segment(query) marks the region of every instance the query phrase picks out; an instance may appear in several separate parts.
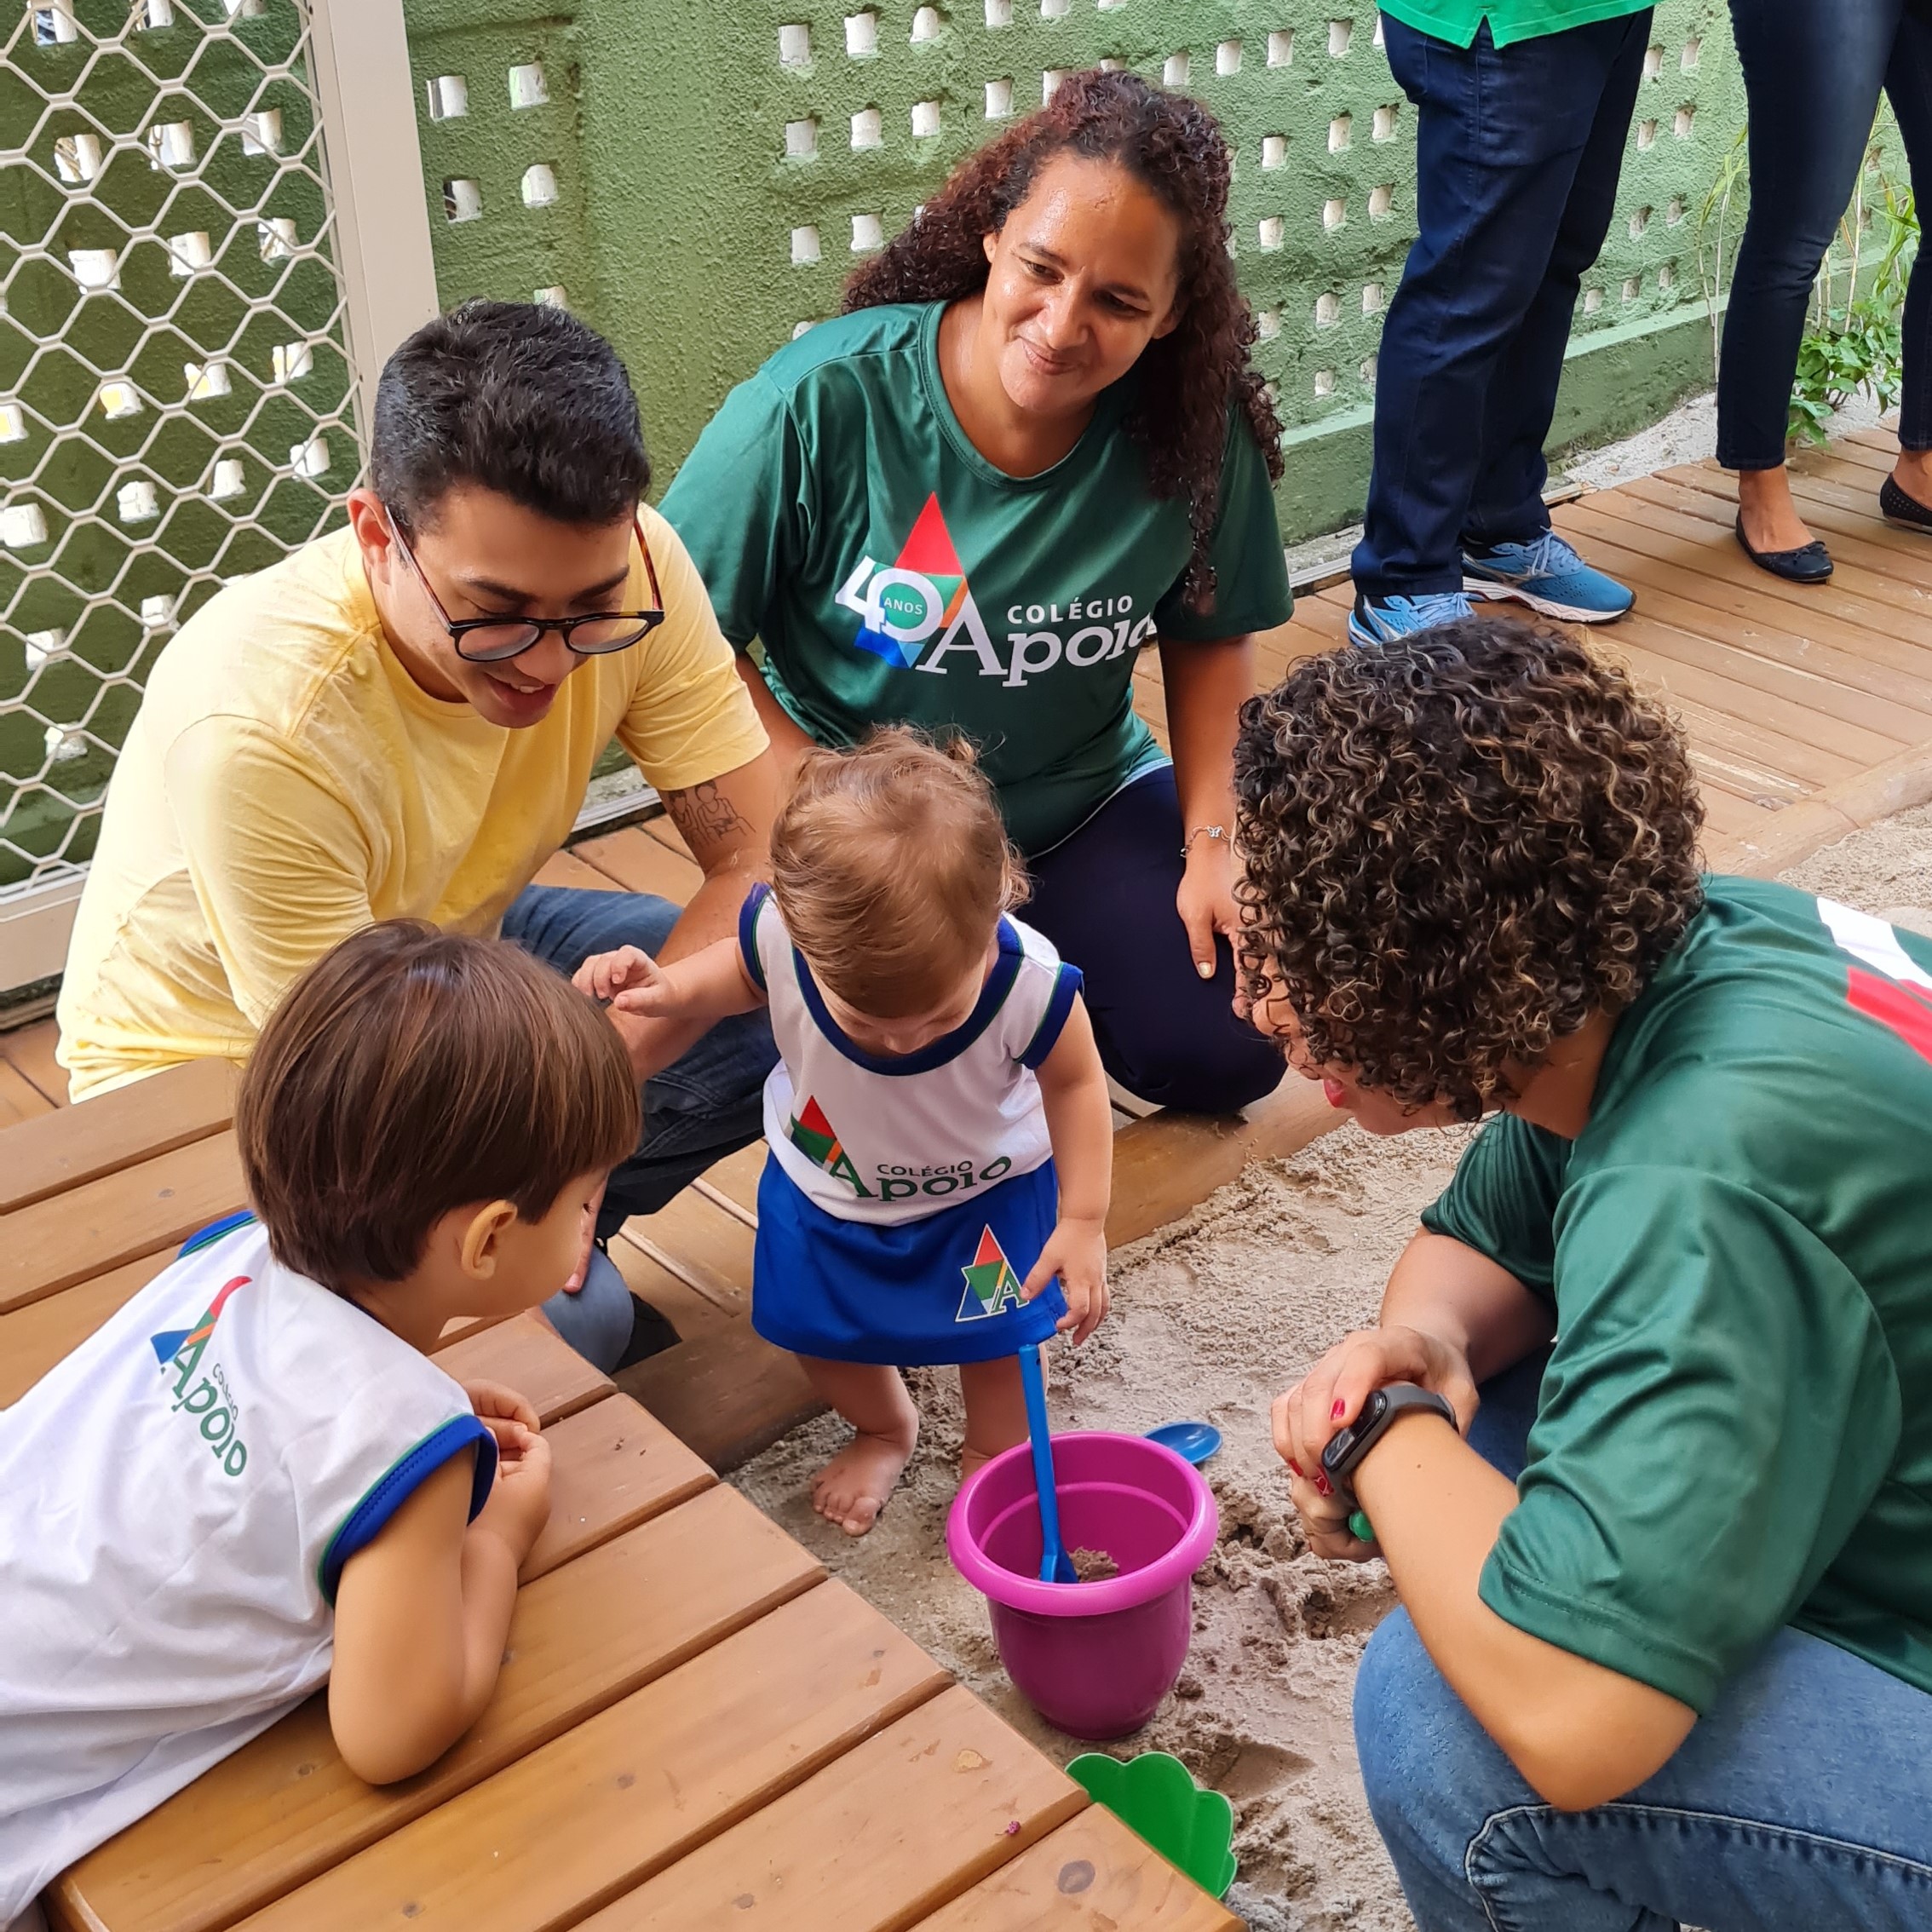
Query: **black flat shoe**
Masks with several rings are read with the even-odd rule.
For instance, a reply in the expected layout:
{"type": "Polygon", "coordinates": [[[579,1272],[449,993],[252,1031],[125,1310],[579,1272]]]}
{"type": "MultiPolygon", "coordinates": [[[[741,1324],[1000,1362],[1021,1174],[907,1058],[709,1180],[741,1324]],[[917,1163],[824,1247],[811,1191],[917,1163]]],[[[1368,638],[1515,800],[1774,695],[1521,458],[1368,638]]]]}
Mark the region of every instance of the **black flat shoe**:
{"type": "Polygon", "coordinates": [[[1889,474],[1883,483],[1879,493],[1879,504],[1882,515],[1886,521],[1927,533],[1932,533],[1932,508],[1919,503],[1899,486],[1889,474]]]}
{"type": "Polygon", "coordinates": [[[1800,584],[1820,584],[1831,577],[1834,564],[1823,541],[1816,539],[1797,549],[1763,553],[1755,549],[1745,536],[1740,515],[1734,526],[1737,541],[1748,557],[1761,568],[1785,580],[1800,584]]]}

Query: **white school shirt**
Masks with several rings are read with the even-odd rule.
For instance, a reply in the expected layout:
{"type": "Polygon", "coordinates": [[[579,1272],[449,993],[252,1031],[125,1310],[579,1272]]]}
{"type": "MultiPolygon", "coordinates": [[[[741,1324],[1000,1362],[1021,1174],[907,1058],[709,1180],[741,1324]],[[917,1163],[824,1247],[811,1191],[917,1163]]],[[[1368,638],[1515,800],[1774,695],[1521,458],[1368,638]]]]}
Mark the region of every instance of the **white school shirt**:
{"type": "Polygon", "coordinates": [[[434,1469],[475,1442],[474,1514],[494,1478],[495,1446],[457,1381],[357,1307],[272,1260],[262,1228],[239,1216],[196,1243],[0,1417],[0,1927],[6,1926],[54,1876],[262,1731],[325,1682],[331,1662],[334,1589],[342,1567],[434,1469]]]}
{"type": "Polygon", "coordinates": [[[996,959],[973,1013],[960,1026],[910,1056],[877,1056],[851,1040],[830,1015],[807,964],[792,945],[775,900],[762,885],[748,898],[739,919],[740,951],[747,970],[766,993],[779,1061],[764,1086],[765,1133],[773,1158],[813,1203],[840,1218],[895,1226],[959,1202],[975,1187],[1040,1167],[1052,1150],[1035,1071],[1058,1040],[1083,981],[1044,936],[1011,917],[1000,919],[996,959]]]}

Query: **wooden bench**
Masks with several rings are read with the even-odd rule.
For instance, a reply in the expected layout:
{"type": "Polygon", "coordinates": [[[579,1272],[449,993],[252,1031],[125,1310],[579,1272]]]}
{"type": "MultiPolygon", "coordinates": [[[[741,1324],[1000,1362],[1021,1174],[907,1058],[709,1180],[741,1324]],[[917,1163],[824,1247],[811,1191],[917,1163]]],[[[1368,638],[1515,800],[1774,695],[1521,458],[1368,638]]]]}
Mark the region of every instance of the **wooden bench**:
{"type": "MultiPolygon", "coordinates": [[[[553,1514],[525,1567],[496,1696],[473,1729],[424,1774],[382,1791],[362,1785],[335,1753],[320,1694],[68,1872],[45,1895],[60,1932],[325,1932],[393,1923],[496,1932],[573,1927],[958,1928],[1081,1927],[1233,1932],[1239,1923],[1120,1826],[1092,1815],[1084,1792],[717,1475],[686,1443],[528,1314],[446,1335],[437,1357],[457,1377],[508,1382],[532,1400],[554,1448],[553,1514]]],[[[75,1109],[49,1107],[0,1132],[0,1402],[11,1401],[166,1265],[181,1237],[240,1201],[227,1068],[179,1068],[75,1109]]],[[[743,1157],[719,1170],[635,1255],[716,1312],[719,1333],[756,1343],[742,1312],[756,1161],[743,1157]]]]}

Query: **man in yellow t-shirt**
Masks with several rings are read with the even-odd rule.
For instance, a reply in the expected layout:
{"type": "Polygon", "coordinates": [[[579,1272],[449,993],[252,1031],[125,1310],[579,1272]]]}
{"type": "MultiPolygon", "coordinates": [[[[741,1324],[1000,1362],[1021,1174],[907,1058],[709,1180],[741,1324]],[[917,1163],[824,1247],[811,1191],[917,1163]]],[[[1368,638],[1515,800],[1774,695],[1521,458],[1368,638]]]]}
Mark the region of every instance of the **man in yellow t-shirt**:
{"type": "MultiPolygon", "coordinates": [[[[60,1057],[78,1101],[192,1058],[244,1059],[262,1022],[293,979],[337,940],[375,919],[407,915],[467,932],[497,929],[568,974],[591,953],[630,943],[670,959],[727,934],[764,858],[776,792],[768,745],[699,578],[676,533],[640,500],[649,477],[635,402],[623,364],[594,330],[556,308],[475,302],[426,325],[394,352],[380,377],[367,487],[349,497],[348,526],[218,592],[158,657],[108,793],[98,850],[82,897],[60,999],[60,1057]],[[573,825],[594,762],[614,735],[658,791],[706,877],[685,910],[651,896],[531,885],[573,825]]],[[[758,1132],[759,1091],[774,1055],[762,1015],[697,1032],[613,1015],[645,1083],[645,1133],[637,1154],[612,1176],[599,1228],[660,1206],[694,1175],[758,1132]]],[[[601,1251],[550,1311],[561,1331],[607,1366],[668,1337],[662,1318],[643,1320],[601,1251]]]]}

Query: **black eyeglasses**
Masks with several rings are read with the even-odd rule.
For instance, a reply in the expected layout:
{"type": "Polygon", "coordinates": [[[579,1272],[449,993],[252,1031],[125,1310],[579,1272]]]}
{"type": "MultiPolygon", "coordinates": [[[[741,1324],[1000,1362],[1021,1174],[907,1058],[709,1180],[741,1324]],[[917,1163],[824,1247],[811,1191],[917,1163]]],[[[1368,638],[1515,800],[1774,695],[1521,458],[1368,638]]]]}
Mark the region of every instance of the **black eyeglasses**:
{"type": "Polygon", "coordinates": [[[589,613],[574,618],[547,620],[492,618],[453,621],[414,556],[396,515],[385,506],[392,532],[400,551],[443,624],[458,656],[469,662],[494,663],[512,658],[535,647],[547,633],[555,631],[568,649],[580,656],[607,655],[636,644],[665,620],[662,596],[647,543],[635,518],[633,526],[646,566],[655,608],[641,611],[589,613]]]}

